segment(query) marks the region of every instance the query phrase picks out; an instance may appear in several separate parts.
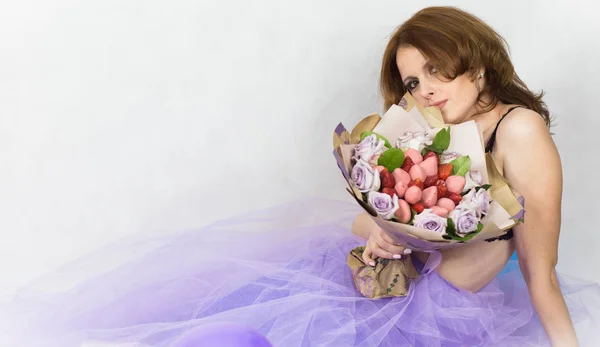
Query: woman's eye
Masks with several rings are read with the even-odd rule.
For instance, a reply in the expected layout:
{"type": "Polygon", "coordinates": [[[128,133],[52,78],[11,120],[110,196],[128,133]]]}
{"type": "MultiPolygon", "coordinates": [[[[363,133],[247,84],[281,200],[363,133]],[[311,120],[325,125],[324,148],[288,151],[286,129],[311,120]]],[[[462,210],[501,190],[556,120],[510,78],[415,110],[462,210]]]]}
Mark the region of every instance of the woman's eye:
{"type": "Polygon", "coordinates": [[[416,80],[412,80],[414,81],[410,81],[405,87],[407,90],[411,91],[415,89],[418,85],[419,82],[416,80]]]}

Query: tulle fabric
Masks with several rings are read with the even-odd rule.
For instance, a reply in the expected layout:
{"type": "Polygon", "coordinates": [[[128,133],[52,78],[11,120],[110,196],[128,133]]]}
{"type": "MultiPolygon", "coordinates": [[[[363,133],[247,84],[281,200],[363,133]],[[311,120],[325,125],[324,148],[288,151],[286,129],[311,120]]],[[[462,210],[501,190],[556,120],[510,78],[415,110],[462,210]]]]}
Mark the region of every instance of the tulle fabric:
{"type": "MultiPolygon", "coordinates": [[[[361,211],[354,204],[324,199],[304,199],[218,222],[207,227],[135,243],[109,246],[23,289],[13,301],[1,308],[2,322],[0,342],[2,346],[76,347],[85,342],[106,343],[100,345],[174,347],[194,329],[216,323],[233,323],[247,326],[276,346],[547,346],[548,341],[530,302],[527,289],[516,260],[511,260],[496,279],[478,293],[471,293],[454,287],[433,271],[412,284],[408,297],[374,300],[363,298],[355,289],[346,260],[350,250],[365,242],[350,233],[351,220],[361,211]],[[42,294],[38,289],[66,277],[82,279],[70,288],[58,293],[42,294]],[[113,259],[114,253],[134,253],[127,261],[91,276],[91,271],[113,259]]],[[[598,285],[560,275],[560,282],[582,346],[595,346],[600,330],[600,289],[598,285]]]]}

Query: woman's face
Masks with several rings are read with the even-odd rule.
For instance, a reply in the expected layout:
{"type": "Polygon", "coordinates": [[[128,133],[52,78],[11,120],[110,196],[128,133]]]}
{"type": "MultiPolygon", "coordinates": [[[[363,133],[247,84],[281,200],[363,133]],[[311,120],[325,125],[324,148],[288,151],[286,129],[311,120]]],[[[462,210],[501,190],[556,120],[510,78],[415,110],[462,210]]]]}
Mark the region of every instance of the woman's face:
{"type": "Polygon", "coordinates": [[[404,86],[423,107],[436,106],[440,108],[445,123],[450,124],[457,124],[469,120],[476,110],[476,103],[479,92],[479,88],[483,87],[483,79],[477,79],[473,82],[470,77],[464,74],[451,81],[444,80],[428,62],[418,49],[411,46],[403,46],[398,49],[396,61],[404,86]]]}

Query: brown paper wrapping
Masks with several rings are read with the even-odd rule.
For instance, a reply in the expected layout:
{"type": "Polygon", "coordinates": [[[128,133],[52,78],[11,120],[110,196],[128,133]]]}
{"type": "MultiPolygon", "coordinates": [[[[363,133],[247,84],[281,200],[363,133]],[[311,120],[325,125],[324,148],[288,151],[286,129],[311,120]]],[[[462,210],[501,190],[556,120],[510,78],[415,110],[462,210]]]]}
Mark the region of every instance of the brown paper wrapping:
{"type": "Polygon", "coordinates": [[[486,152],[486,160],[489,179],[492,186],[490,189],[490,194],[503,208],[510,216],[516,216],[523,208],[517,199],[518,193],[512,190],[509,184],[503,176],[498,170],[490,154],[486,152]]]}
{"type": "Polygon", "coordinates": [[[368,116],[359,122],[353,129],[350,135],[350,143],[354,144],[358,144],[361,139],[361,134],[366,131],[372,131],[379,122],[381,118],[378,114],[375,113],[368,116]]]}
{"type": "Polygon", "coordinates": [[[377,258],[375,268],[364,263],[362,259],[362,253],[366,247],[357,247],[348,254],[347,264],[351,270],[355,286],[360,293],[365,297],[375,299],[390,297],[406,296],[411,282],[418,277],[418,273],[411,261],[410,256],[406,256],[399,260],[394,260],[377,258]]]}

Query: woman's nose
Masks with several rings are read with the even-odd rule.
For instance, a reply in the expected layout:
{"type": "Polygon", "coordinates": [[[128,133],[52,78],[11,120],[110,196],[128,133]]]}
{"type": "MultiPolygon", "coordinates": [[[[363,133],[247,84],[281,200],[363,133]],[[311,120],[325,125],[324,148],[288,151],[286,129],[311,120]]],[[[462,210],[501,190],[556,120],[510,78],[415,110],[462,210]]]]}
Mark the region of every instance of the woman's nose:
{"type": "Polygon", "coordinates": [[[421,81],[419,85],[419,91],[421,95],[424,99],[431,99],[435,93],[435,85],[432,83],[428,81],[421,81]]]}

